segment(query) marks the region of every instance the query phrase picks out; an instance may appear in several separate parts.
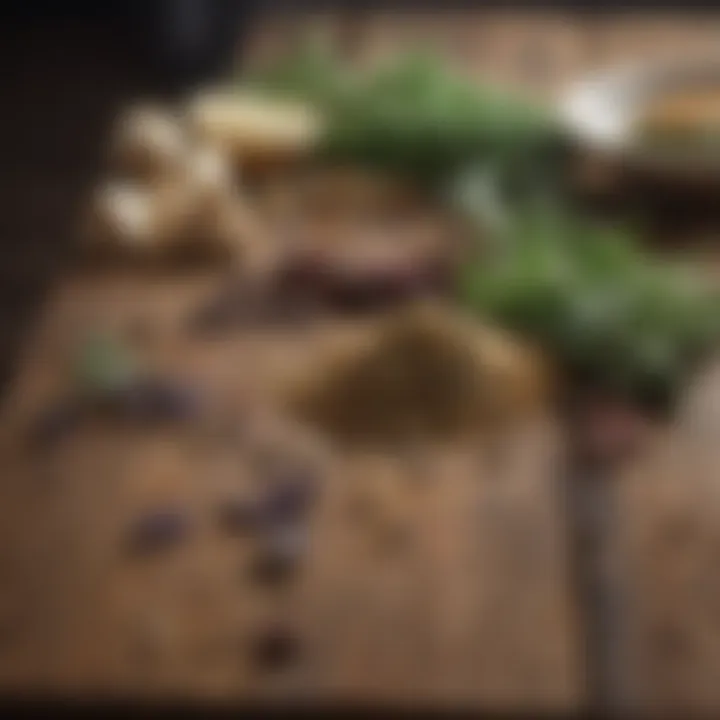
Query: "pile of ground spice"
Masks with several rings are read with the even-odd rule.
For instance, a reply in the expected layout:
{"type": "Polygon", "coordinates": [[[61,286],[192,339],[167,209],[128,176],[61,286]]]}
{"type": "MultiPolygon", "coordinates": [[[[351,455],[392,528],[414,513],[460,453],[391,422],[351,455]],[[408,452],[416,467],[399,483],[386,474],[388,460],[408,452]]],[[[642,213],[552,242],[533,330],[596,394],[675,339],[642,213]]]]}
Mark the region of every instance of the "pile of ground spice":
{"type": "Polygon", "coordinates": [[[423,439],[450,439],[487,427],[496,427],[536,410],[543,404],[547,383],[544,363],[534,352],[500,331],[479,324],[439,305],[423,304],[401,311],[380,321],[373,336],[351,352],[343,352],[314,367],[312,377],[291,400],[294,411],[337,439],[349,442],[386,442],[423,439]]]}

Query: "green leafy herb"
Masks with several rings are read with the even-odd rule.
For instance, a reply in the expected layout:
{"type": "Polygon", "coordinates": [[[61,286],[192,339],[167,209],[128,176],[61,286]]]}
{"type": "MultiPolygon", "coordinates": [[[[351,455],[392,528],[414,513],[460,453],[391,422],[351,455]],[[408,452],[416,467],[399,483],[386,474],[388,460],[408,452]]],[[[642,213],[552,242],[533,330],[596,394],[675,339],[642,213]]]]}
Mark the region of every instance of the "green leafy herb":
{"type": "Polygon", "coordinates": [[[671,397],[696,361],[720,336],[720,295],[685,269],[649,259],[626,228],[601,226],[556,210],[537,208],[520,216],[502,238],[502,253],[468,265],[460,275],[459,297],[475,311],[534,338],[553,354],[572,376],[602,388],[629,393],[638,397],[671,397]]]}
{"type": "Polygon", "coordinates": [[[329,111],[339,103],[350,90],[353,84],[353,79],[347,68],[338,60],[327,37],[323,35],[318,35],[304,39],[286,53],[282,55],[270,64],[258,69],[242,78],[242,85],[256,88],[264,92],[296,98],[314,103],[324,110],[329,111]]]}
{"type": "Polygon", "coordinates": [[[431,180],[447,177],[474,160],[488,160],[519,172],[526,172],[558,145],[559,133],[553,121],[544,111],[499,89],[479,86],[452,71],[440,57],[421,53],[406,53],[372,71],[352,71],[341,63],[326,46],[312,43],[299,48],[248,80],[255,87],[304,99],[316,104],[326,115],[328,129],[317,150],[323,156],[377,166],[431,180]]]}

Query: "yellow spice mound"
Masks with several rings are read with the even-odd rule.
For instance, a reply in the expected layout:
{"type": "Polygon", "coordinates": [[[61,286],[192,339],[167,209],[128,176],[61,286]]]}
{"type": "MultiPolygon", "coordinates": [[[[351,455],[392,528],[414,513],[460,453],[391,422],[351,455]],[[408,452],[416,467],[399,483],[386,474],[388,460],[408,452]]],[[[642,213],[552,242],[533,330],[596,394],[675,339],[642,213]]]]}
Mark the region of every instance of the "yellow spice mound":
{"type": "Polygon", "coordinates": [[[292,400],[294,411],[341,441],[378,442],[423,438],[450,439],[487,427],[496,427],[516,420],[542,407],[547,385],[545,369],[540,358],[529,349],[497,330],[483,326],[439,306],[425,305],[410,309],[383,321],[361,346],[334,353],[316,366],[311,376],[292,400]]]}

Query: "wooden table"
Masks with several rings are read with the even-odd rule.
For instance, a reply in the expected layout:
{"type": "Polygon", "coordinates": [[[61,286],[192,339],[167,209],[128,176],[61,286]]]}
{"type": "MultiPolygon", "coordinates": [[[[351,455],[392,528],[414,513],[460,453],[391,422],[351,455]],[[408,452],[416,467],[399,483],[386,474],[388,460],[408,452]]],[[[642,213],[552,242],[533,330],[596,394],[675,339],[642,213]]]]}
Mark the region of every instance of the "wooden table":
{"type": "Polygon", "coordinates": [[[164,329],[145,352],[157,368],[201,378],[212,406],[212,418],[230,422],[250,390],[270,408],[279,381],[322,337],[339,332],[336,322],[295,333],[280,329],[238,333],[218,342],[189,341],[181,323],[218,277],[140,279],[117,276],[66,280],[48,303],[46,317],[30,344],[25,363],[3,411],[5,539],[1,566],[8,579],[2,605],[8,636],[0,667],[3,684],[158,694],[326,700],[358,700],[561,708],[580,703],[582,666],[568,574],[567,551],[559,488],[557,442],[548,426],[525,428],[506,459],[494,461],[481,444],[424,450],[420,458],[380,451],[342,454],[321,461],[322,493],[311,529],[307,566],[290,592],[276,593],[250,579],[256,540],[226,536],[217,522],[217,511],[229,489],[241,492],[259,473],[251,459],[262,442],[280,452],[307,453],[307,446],[271,433],[254,442],[215,437],[213,430],[137,432],[90,426],[52,451],[32,452],[27,447],[27,426],[63,383],[63,369],[80,336],[99,326],[122,332],[140,317],[164,329]],[[134,519],[147,510],[177,506],[188,509],[195,528],[189,541],[157,558],[137,559],[123,551],[123,539],[134,519]],[[252,635],[277,622],[288,623],[303,645],[297,665],[277,674],[260,672],[253,666],[252,635]],[[406,540],[397,548],[370,519],[353,519],[353,505],[380,483],[380,512],[396,513],[406,540]]]}
{"type": "MultiPolygon", "coordinates": [[[[62,386],[64,362],[84,331],[96,326],[126,328],[144,316],[158,329],[145,352],[159,368],[202,379],[217,415],[232,423],[232,410],[249,392],[273,405],[277,383],[335,328],[321,325],[311,333],[245,332],[219,342],[201,343],[181,332],[181,320],[218,280],[211,275],[142,277],[121,274],[61,278],[25,348],[14,383],[3,405],[0,444],[2,456],[0,546],[0,682],[6,690],[41,689],[70,693],[106,692],[135,697],[287,701],[383,702],[417,706],[566,710],[609,702],[627,708],[717,709],[720,704],[720,644],[716,640],[720,587],[714,577],[718,522],[713,469],[716,452],[711,418],[704,421],[705,433],[676,430],[624,474],[591,486],[583,516],[565,483],[563,451],[556,429],[548,424],[524,429],[509,446],[517,449],[500,460],[482,445],[426,449],[420,462],[401,453],[321,454],[322,493],[311,528],[309,553],[297,581],[281,593],[249,581],[257,540],[227,536],[217,524],[217,510],[228,490],[251,486],[257,473],[247,442],[228,441],[225,430],[134,432],[91,426],[54,451],[29,451],[26,441],[28,422],[62,386]],[[193,522],[187,541],[155,558],[131,558],[122,545],[132,520],[149,509],[182,506],[193,522]],[[388,543],[372,522],[356,518],[352,508],[365,481],[391,489],[389,504],[402,520],[406,542],[388,543]],[[288,624],[300,644],[297,660],[280,673],[259,669],[253,659],[253,637],[276,623],[288,624]],[[589,609],[578,581],[578,539],[587,528],[600,528],[600,571],[593,576],[602,609],[589,609]]],[[[548,93],[579,72],[617,58],[716,42],[720,20],[496,14],[409,16],[385,13],[349,20],[344,16],[319,17],[362,62],[416,38],[429,38],[474,71],[548,93]]],[[[256,53],[270,51],[292,27],[274,20],[258,32],[256,53]]]]}

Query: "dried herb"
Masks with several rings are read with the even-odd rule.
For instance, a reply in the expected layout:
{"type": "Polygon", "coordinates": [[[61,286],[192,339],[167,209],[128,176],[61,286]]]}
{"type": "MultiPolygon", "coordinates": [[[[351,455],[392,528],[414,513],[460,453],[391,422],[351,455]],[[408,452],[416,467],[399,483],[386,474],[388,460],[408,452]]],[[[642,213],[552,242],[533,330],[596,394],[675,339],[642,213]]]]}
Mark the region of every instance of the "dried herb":
{"type": "Polygon", "coordinates": [[[295,49],[249,79],[249,83],[264,91],[284,94],[311,102],[325,112],[326,130],[316,151],[321,155],[333,159],[349,160],[394,171],[428,181],[444,178],[475,160],[490,161],[523,173],[561,145],[561,135],[555,123],[545,111],[498,88],[482,87],[454,72],[440,57],[421,52],[406,53],[373,71],[349,70],[327,47],[312,43],[295,49]]]}
{"type": "Polygon", "coordinates": [[[494,251],[465,266],[459,281],[460,299],[476,313],[535,339],[579,382],[655,404],[668,405],[695,364],[720,337],[720,294],[690,269],[653,259],[641,248],[636,235],[627,228],[597,224],[560,209],[540,206],[515,214],[505,232],[497,234],[494,251]]]}

